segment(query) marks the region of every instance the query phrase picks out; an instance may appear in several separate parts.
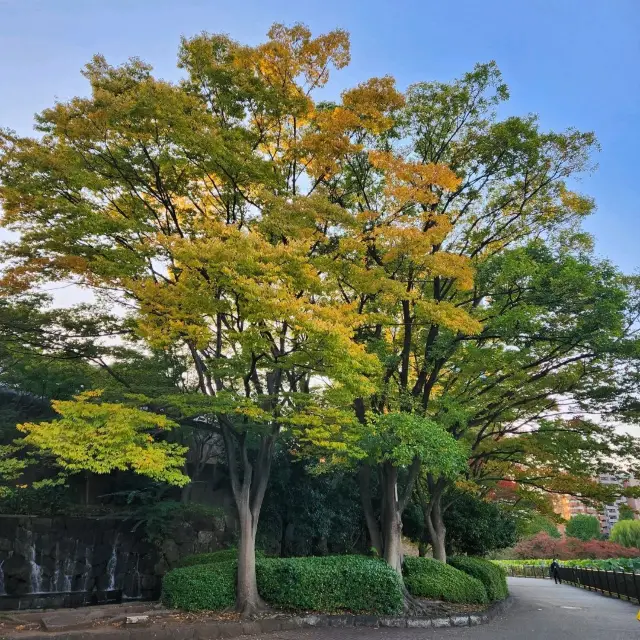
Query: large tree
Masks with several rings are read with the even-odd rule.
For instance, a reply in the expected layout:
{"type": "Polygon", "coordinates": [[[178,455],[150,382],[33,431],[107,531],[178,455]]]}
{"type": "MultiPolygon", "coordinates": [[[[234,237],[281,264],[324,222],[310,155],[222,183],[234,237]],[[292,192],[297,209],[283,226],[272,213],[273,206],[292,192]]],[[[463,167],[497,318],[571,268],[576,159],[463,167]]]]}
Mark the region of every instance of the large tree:
{"type": "MultiPolygon", "coordinates": [[[[37,116],[38,138],[24,138],[5,131],[0,142],[0,193],[6,226],[20,233],[20,240],[4,245],[6,267],[3,285],[7,292],[26,290],[46,280],[70,280],[123,309],[123,324],[153,348],[188,355],[197,380],[197,396],[187,393],[143,402],[146,410],[166,412],[178,422],[195,422],[221,434],[240,523],[237,609],[248,614],[260,606],[255,577],[255,536],[276,438],[289,426],[334,424],[370,384],[363,373],[373,374],[377,361],[352,335],[361,319],[354,304],[334,296],[334,247],[345,226],[351,226],[351,214],[327,196],[327,187],[345,157],[360,150],[368,137],[378,135],[394,124],[390,114],[404,103],[390,78],[374,79],[343,93],[340,105],[315,104],[313,94],[327,83],[330,68],[343,68],[349,61],[348,35],[338,30],[315,38],[305,27],[274,25],[265,44],[245,47],[225,36],[204,34],[182,42],[179,60],[185,76],[177,85],[154,78],[150,67],[136,59],[116,68],[98,56],[84,69],[91,88],[91,96],[57,104],[37,116]]],[[[431,183],[453,181],[445,170],[424,176],[431,183]]],[[[65,405],[68,416],[86,409],[65,405]]]]}
{"type": "MultiPolygon", "coordinates": [[[[594,296],[586,269],[562,253],[562,247],[580,252],[589,242],[579,231],[580,220],[592,211],[592,201],[568,190],[567,180],[588,167],[589,154],[595,145],[593,135],[572,130],[562,133],[542,132],[535,117],[497,119],[495,109],[509,94],[494,63],[476,66],[475,70],[452,84],[422,83],[408,88],[405,106],[397,112],[393,130],[371,142],[379,150],[348,155],[327,187],[331,199],[352,213],[356,225],[342,241],[341,270],[335,273],[336,285],[345,301],[355,306],[364,319],[354,338],[382,361],[383,374],[375,379],[376,391],[355,401],[355,413],[363,424],[373,415],[411,414],[413,424],[433,425],[470,447],[485,440],[488,427],[517,422],[520,402],[532,416],[569,385],[547,383],[570,375],[581,363],[580,343],[571,342],[584,326],[579,322],[558,335],[544,330],[544,323],[586,311],[596,324],[589,335],[593,337],[606,322],[613,333],[622,320],[624,304],[618,286],[596,311],[589,307],[594,296]],[[573,301],[558,285],[549,292],[551,309],[544,309],[544,288],[531,293],[527,280],[536,277],[536,287],[554,285],[553,270],[565,259],[564,285],[574,283],[588,288],[573,301]],[[526,400],[518,395],[525,379],[532,383],[526,400]],[[500,366],[510,365],[506,376],[500,366]]],[[[453,479],[422,460],[423,452],[407,446],[402,460],[364,457],[361,472],[363,502],[372,541],[395,567],[399,562],[390,558],[398,547],[400,511],[406,504],[417,476],[425,472],[430,495],[428,523],[436,557],[445,559],[442,495],[453,479]],[[394,509],[381,509],[381,532],[372,509],[368,483],[372,463],[382,477],[383,505],[390,501],[394,509]],[[397,491],[398,466],[407,468],[405,489],[397,491]]],[[[597,282],[606,294],[606,271],[597,282]]],[[[401,441],[408,434],[400,428],[394,436],[401,441]]]]}

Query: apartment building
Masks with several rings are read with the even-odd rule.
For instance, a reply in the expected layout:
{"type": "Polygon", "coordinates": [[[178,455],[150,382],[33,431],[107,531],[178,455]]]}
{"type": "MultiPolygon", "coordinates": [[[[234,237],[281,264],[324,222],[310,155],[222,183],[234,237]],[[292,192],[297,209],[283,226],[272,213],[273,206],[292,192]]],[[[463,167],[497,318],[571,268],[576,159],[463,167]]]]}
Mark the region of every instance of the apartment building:
{"type": "MultiPolygon", "coordinates": [[[[553,496],[554,511],[567,520],[576,515],[583,514],[596,516],[600,523],[601,534],[608,535],[613,527],[620,517],[620,508],[624,503],[636,512],[636,518],[640,518],[640,499],[626,498],[619,498],[615,503],[606,505],[600,510],[584,504],[576,497],[568,495],[553,496]]],[[[603,474],[598,479],[600,483],[626,486],[640,486],[640,481],[632,478],[624,478],[603,474]]]]}

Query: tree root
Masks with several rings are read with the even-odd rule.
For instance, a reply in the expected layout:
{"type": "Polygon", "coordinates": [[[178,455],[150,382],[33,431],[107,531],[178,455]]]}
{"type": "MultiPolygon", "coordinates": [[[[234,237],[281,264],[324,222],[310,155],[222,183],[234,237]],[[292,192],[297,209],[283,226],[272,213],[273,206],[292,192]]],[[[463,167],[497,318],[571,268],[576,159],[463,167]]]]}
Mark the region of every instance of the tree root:
{"type": "Polygon", "coordinates": [[[235,611],[239,613],[241,618],[244,619],[252,618],[256,616],[271,610],[268,604],[259,597],[255,601],[251,600],[246,600],[243,602],[237,602],[235,611]]]}

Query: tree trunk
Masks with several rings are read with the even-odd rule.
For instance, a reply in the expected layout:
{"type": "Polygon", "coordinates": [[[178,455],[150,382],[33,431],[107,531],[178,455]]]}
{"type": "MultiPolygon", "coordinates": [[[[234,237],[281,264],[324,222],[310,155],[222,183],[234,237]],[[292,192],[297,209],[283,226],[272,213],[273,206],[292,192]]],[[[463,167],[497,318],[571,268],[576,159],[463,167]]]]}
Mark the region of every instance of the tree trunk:
{"type": "Polygon", "coordinates": [[[237,505],[239,518],[240,534],[238,549],[238,566],[236,600],[236,610],[245,615],[250,615],[262,609],[264,605],[258,593],[256,576],[255,543],[257,528],[257,519],[253,517],[248,499],[240,501],[237,505]]]}
{"type": "Polygon", "coordinates": [[[372,503],[370,483],[371,467],[365,464],[360,469],[358,473],[358,480],[359,484],[361,501],[366,522],[369,535],[369,539],[371,547],[379,557],[383,557],[384,552],[382,536],[379,525],[375,516],[372,503]]]}
{"type": "Polygon", "coordinates": [[[440,494],[433,496],[429,516],[427,519],[427,526],[432,545],[433,555],[434,559],[446,562],[447,558],[446,547],[446,528],[444,524],[442,509],[442,497],[440,494]]]}
{"type": "Polygon", "coordinates": [[[255,464],[251,462],[248,453],[246,433],[234,432],[227,422],[223,422],[222,427],[231,484],[239,518],[240,536],[238,550],[238,565],[236,599],[236,610],[244,616],[250,616],[266,608],[258,593],[256,575],[255,543],[259,517],[269,478],[275,435],[261,437],[255,464]],[[238,453],[236,443],[240,444],[238,453]]]}
{"type": "Polygon", "coordinates": [[[384,552],[384,559],[395,571],[401,574],[403,558],[402,549],[402,524],[398,494],[397,478],[398,474],[397,468],[391,462],[386,462],[383,466],[382,474],[383,482],[383,502],[382,517],[384,552]]]}
{"type": "Polygon", "coordinates": [[[186,504],[190,502],[192,486],[193,486],[191,480],[190,482],[183,487],[182,486],[181,495],[181,503],[186,504]]]}

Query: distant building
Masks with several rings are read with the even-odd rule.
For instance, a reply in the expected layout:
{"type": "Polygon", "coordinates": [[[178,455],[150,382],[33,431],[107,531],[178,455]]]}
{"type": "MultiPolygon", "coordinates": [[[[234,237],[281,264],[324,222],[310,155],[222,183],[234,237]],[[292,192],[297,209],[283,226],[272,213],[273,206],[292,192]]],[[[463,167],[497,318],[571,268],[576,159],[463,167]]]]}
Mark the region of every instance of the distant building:
{"type": "MultiPolygon", "coordinates": [[[[591,515],[599,517],[599,512],[594,508],[585,504],[576,497],[571,495],[555,495],[553,497],[554,511],[561,516],[564,520],[568,520],[577,515],[591,515]]],[[[564,525],[561,525],[559,530],[564,531],[564,525]]]]}
{"type": "MultiPolygon", "coordinates": [[[[636,519],[640,518],[640,499],[628,498],[621,497],[612,504],[605,505],[600,511],[583,503],[580,499],[570,495],[558,495],[553,497],[554,511],[567,520],[576,515],[584,514],[596,516],[600,523],[601,534],[609,535],[613,527],[620,518],[620,508],[624,503],[634,510],[636,519]]],[[[640,481],[632,478],[623,478],[611,475],[603,474],[597,479],[601,483],[607,485],[615,484],[626,487],[633,486],[640,486],[640,481]]]]}
{"type": "MultiPolygon", "coordinates": [[[[627,505],[633,510],[635,515],[635,519],[640,519],[640,498],[627,498],[627,505]]],[[[640,486],[640,480],[632,478],[624,481],[624,487],[635,487],[640,486]]]]}

